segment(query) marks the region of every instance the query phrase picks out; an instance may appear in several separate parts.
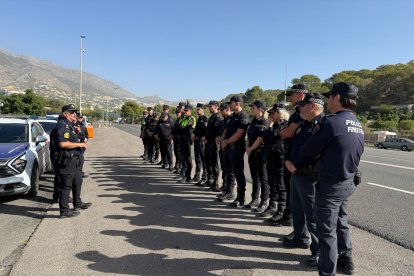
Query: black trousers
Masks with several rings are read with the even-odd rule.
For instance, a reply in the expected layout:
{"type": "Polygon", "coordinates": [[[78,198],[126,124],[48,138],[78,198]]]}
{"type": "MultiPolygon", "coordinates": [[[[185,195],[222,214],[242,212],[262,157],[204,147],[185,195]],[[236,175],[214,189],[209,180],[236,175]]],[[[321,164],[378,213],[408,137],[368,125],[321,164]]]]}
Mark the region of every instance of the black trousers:
{"type": "Polygon", "coordinates": [[[194,142],[194,154],[196,167],[195,172],[196,176],[200,176],[201,174],[202,179],[206,179],[207,175],[206,165],[205,158],[205,145],[201,140],[198,136],[194,142]],[[201,169],[202,171],[202,176],[201,173],[201,169]]]}
{"type": "Polygon", "coordinates": [[[219,177],[220,169],[218,161],[219,161],[219,156],[217,144],[213,141],[208,141],[205,145],[205,157],[207,173],[207,178],[209,179],[213,179],[217,180],[219,177]]]}
{"type": "Polygon", "coordinates": [[[179,139],[174,138],[174,142],[173,146],[174,150],[176,169],[181,168],[181,157],[180,148],[179,139]]]}
{"type": "Polygon", "coordinates": [[[191,178],[192,165],[191,152],[191,145],[192,145],[191,141],[189,141],[185,139],[181,140],[180,146],[182,161],[183,168],[185,171],[185,176],[187,179],[191,178]]]}
{"type": "Polygon", "coordinates": [[[256,149],[249,155],[248,160],[252,182],[253,187],[252,192],[252,200],[261,198],[262,201],[269,199],[269,190],[267,170],[266,166],[267,160],[264,154],[263,149],[256,149]]]}
{"type": "Polygon", "coordinates": [[[278,202],[278,211],[284,212],[286,208],[287,195],[287,191],[285,186],[284,175],[284,153],[277,150],[271,147],[265,147],[265,154],[267,161],[267,167],[268,181],[270,192],[269,196],[270,200],[274,202],[278,202]]]}
{"type": "Polygon", "coordinates": [[[167,164],[168,165],[172,165],[172,144],[167,140],[162,139],[159,141],[161,156],[161,160],[163,165],[167,164]]]}
{"type": "Polygon", "coordinates": [[[148,156],[148,139],[147,135],[144,135],[142,139],[142,140],[144,147],[144,156],[148,156]]]}
{"type": "Polygon", "coordinates": [[[148,136],[148,158],[150,159],[154,159],[156,151],[156,140],[154,136],[148,136]]]}
{"type": "Polygon", "coordinates": [[[288,169],[284,166],[284,172],[283,178],[284,176],[284,181],[286,192],[286,208],[284,212],[284,216],[287,217],[291,217],[290,198],[291,189],[290,180],[292,175],[288,169]]]}
{"type": "MultiPolygon", "coordinates": [[[[229,168],[230,175],[234,175],[237,183],[237,200],[245,200],[246,180],[244,170],[244,155],[245,151],[244,146],[228,145],[229,148],[225,152],[225,159],[226,165],[229,165],[228,170],[229,168]]],[[[231,177],[227,177],[227,184],[230,186],[233,181],[231,177]]]]}
{"type": "Polygon", "coordinates": [[[80,196],[81,192],[82,180],[82,176],[79,157],[75,157],[68,160],[65,160],[63,165],[58,166],[59,194],[59,205],[61,213],[69,211],[69,197],[71,190],[73,197],[73,203],[74,207],[80,206],[81,202],[81,198],[80,196]]]}

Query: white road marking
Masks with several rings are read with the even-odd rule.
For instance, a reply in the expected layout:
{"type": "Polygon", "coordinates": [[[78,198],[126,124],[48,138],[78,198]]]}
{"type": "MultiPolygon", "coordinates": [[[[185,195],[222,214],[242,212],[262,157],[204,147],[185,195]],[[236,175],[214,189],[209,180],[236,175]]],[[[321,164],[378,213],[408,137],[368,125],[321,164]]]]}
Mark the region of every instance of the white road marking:
{"type": "Polygon", "coordinates": [[[410,167],[395,165],[382,163],[370,161],[362,160],[359,162],[374,164],[379,165],[392,167],[404,169],[413,170],[414,172],[414,168],[410,167]]]}
{"type": "Polygon", "coordinates": [[[364,157],[374,157],[386,159],[399,161],[408,162],[414,163],[414,160],[401,159],[397,158],[393,158],[385,156],[381,156],[369,154],[364,154],[364,157]]]}
{"type": "Polygon", "coordinates": [[[388,189],[397,191],[409,194],[413,194],[414,196],[414,192],[404,190],[396,188],[391,187],[378,184],[370,182],[365,183],[367,184],[380,187],[388,189]]]}

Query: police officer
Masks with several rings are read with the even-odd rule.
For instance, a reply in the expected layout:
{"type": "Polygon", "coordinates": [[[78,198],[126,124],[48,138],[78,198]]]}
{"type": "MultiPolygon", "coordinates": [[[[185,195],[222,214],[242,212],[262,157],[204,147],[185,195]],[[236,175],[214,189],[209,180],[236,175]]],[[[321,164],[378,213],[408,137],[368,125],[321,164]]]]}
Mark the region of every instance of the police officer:
{"type": "Polygon", "coordinates": [[[285,165],[291,174],[290,191],[290,204],[293,222],[294,232],[293,237],[283,239],[283,246],[290,248],[305,248],[309,247],[309,239],[311,239],[311,255],[307,260],[307,265],[312,266],[316,266],[318,261],[319,253],[319,247],[314,214],[315,192],[315,187],[317,180],[313,170],[314,160],[313,158],[306,159],[300,158],[299,152],[302,146],[310,137],[324,115],[324,103],[322,95],[314,93],[308,93],[303,100],[297,103],[300,109],[300,116],[304,119],[296,130],[296,133],[290,147],[287,151],[285,157],[285,165]]]}
{"type": "MultiPolygon", "coordinates": [[[[287,150],[290,146],[297,129],[299,125],[303,120],[300,116],[300,111],[298,106],[296,106],[297,102],[302,101],[308,92],[307,88],[305,84],[295,84],[286,93],[286,94],[291,102],[295,107],[295,111],[290,117],[288,121],[288,126],[280,132],[280,136],[285,140],[285,146],[287,150]]],[[[285,211],[283,216],[283,220],[279,223],[284,226],[291,226],[293,225],[291,213],[290,208],[290,180],[291,174],[285,166],[284,171],[284,182],[286,187],[287,195],[287,202],[285,211]]],[[[269,221],[269,223],[273,223],[275,221],[269,221]]],[[[293,233],[287,236],[291,237],[293,233]]]]}
{"type": "MultiPolygon", "coordinates": [[[[87,142],[89,138],[88,129],[87,131],[86,125],[84,121],[84,117],[79,113],[77,113],[77,121],[75,124],[75,129],[81,142],[87,142]]],[[[83,170],[84,162],[84,157],[85,149],[82,149],[82,153],[80,156],[81,167],[82,175],[83,178],[87,178],[88,177],[83,170]]]]}
{"type": "Polygon", "coordinates": [[[184,174],[182,179],[178,180],[178,182],[183,183],[187,183],[191,182],[192,161],[191,154],[191,148],[192,142],[191,138],[194,130],[196,126],[196,119],[192,115],[192,111],[193,107],[188,104],[184,108],[184,115],[180,123],[180,129],[181,155],[182,159],[185,169],[184,174]]]}
{"type": "MultiPolygon", "coordinates": [[[[161,117],[165,114],[167,115],[169,121],[171,119],[171,115],[169,113],[169,106],[167,105],[163,105],[163,110],[158,119],[156,129],[158,126],[158,125],[162,123],[161,117]]],[[[156,136],[156,158],[154,159],[158,159],[159,152],[161,151],[161,147],[159,138],[160,137],[156,136]],[[157,152],[158,150],[158,154],[157,152]]],[[[161,157],[161,159],[159,163],[157,163],[157,165],[161,165],[161,168],[164,168],[164,161],[161,157]]]]}
{"type": "Polygon", "coordinates": [[[269,206],[265,209],[259,208],[255,211],[260,212],[259,217],[275,216],[271,218],[276,221],[283,217],[284,212],[286,208],[286,198],[287,194],[284,182],[284,153],[285,155],[284,139],[281,138],[280,133],[287,125],[287,121],[289,118],[289,114],[283,104],[275,104],[272,109],[268,110],[268,112],[271,118],[271,122],[268,128],[259,133],[259,137],[263,137],[264,147],[264,155],[266,159],[267,170],[269,189],[269,200],[270,198],[269,206]]]}
{"type": "Polygon", "coordinates": [[[157,158],[156,153],[156,144],[155,131],[157,124],[157,119],[154,113],[154,111],[152,107],[148,107],[148,116],[146,122],[145,131],[146,129],[146,134],[148,137],[148,156],[147,161],[151,163],[155,163],[156,162],[155,158],[157,158]]]}
{"type": "Polygon", "coordinates": [[[201,103],[197,103],[196,112],[198,116],[195,129],[192,135],[192,140],[194,144],[194,153],[196,168],[194,178],[191,180],[199,185],[207,180],[207,173],[205,159],[205,145],[203,141],[203,137],[205,136],[207,124],[207,117],[205,116],[204,105],[201,103]],[[202,169],[202,174],[201,172],[202,169]]]}
{"type": "MultiPolygon", "coordinates": [[[[244,100],[239,96],[232,96],[229,103],[231,109],[234,113],[231,118],[225,131],[225,138],[221,145],[225,151],[225,162],[229,169],[233,172],[237,182],[237,197],[230,205],[230,207],[239,207],[244,205],[245,200],[246,180],[244,172],[244,164],[245,142],[246,131],[249,124],[249,120],[247,115],[243,110],[242,104],[244,100]]],[[[231,186],[231,179],[227,178],[227,185],[231,186]]]]}
{"type": "Polygon", "coordinates": [[[222,192],[221,194],[217,196],[217,201],[221,202],[225,200],[233,200],[237,197],[234,193],[235,179],[233,171],[230,166],[229,162],[225,162],[225,150],[221,146],[221,145],[225,138],[225,133],[232,114],[230,107],[228,103],[222,103],[220,106],[220,112],[223,119],[220,129],[220,134],[218,138],[217,137],[217,142],[220,146],[219,152],[220,162],[222,173],[222,179],[223,183],[221,188],[222,192]],[[229,181],[230,185],[227,184],[229,181]]]}
{"type": "Polygon", "coordinates": [[[352,111],[356,104],[358,88],[350,83],[341,82],[334,84],[330,92],[323,94],[328,98],[327,103],[328,110],[334,114],[326,116],[314,130],[314,133],[302,147],[300,154],[301,158],[317,158],[316,170],[318,178],[318,183],[316,187],[316,194],[315,209],[317,229],[320,245],[320,254],[318,269],[320,275],[335,275],[336,270],[349,275],[354,273],[354,264],[352,258],[352,247],[346,210],[349,198],[353,193],[358,182],[354,182],[360,159],[364,149],[364,134],[361,124],[352,111]]]}
{"type": "Polygon", "coordinates": [[[148,156],[148,136],[145,130],[146,122],[147,122],[148,112],[149,111],[145,110],[143,112],[143,117],[141,121],[141,130],[140,137],[142,140],[144,147],[144,154],[139,157],[146,160],[148,156]]]}
{"type": "Polygon", "coordinates": [[[171,134],[173,126],[173,123],[168,113],[164,111],[162,115],[161,115],[155,131],[157,139],[159,142],[160,147],[161,155],[162,168],[172,170],[173,166],[172,165],[172,145],[171,134]]]}
{"type": "Polygon", "coordinates": [[[91,206],[91,203],[83,203],[80,198],[82,179],[80,161],[79,157],[82,153],[82,149],[86,149],[86,143],[80,141],[75,131],[74,124],[76,121],[76,114],[77,110],[73,104],[69,104],[62,107],[62,116],[58,121],[56,127],[56,136],[53,137],[57,146],[58,156],[57,154],[56,168],[59,179],[59,199],[60,217],[65,218],[78,215],[81,209],[86,209],[91,206]],[[71,190],[73,195],[74,211],[69,210],[69,197],[71,190]]]}
{"type": "Polygon", "coordinates": [[[182,165],[180,150],[180,121],[182,117],[183,109],[184,108],[180,105],[176,107],[176,119],[173,126],[170,139],[173,140],[173,145],[175,160],[174,173],[180,174],[181,172],[181,163],[182,165]]]}
{"type": "Polygon", "coordinates": [[[205,143],[205,158],[207,173],[207,180],[203,183],[200,184],[203,186],[209,186],[209,190],[216,192],[220,192],[219,187],[218,180],[220,172],[219,161],[218,143],[217,139],[220,134],[220,130],[223,119],[219,115],[219,104],[217,101],[211,100],[208,105],[211,116],[208,120],[207,125],[205,136],[203,138],[203,143],[205,143]]]}
{"type": "Polygon", "coordinates": [[[251,114],[254,118],[251,122],[247,130],[246,151],[248,156],[248,160],[252,182],[252,201],[245,208],[255,209],[259,207],[262,209],[267,209],[269,202],[269,192],[268,179],[266,165],[266,159],[264,153],[263,137],[259,137],[259,133],[266,130],[268,127],[268,122],[264,115],[267,109],[266,105],[261,100],[256,100],[251,104],[249,104],[251,114]]]}

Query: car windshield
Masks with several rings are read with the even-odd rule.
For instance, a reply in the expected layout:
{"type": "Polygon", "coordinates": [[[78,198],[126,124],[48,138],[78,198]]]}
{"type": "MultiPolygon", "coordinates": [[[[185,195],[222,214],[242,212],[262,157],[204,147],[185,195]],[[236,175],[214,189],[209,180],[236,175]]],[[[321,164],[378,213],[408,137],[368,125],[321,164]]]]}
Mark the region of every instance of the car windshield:
{"type": "Polygon", "coordinates": [[[39,122],[42,126],[46,133],[50,135],[51,132],[54,127],[56,126],[57,122],[39,122]]]}
{"type": "Polygon", "coordinates": [[[0,124],[0,143],[17,143],[28,142],[28,126],[25,124],[0,124]]]}

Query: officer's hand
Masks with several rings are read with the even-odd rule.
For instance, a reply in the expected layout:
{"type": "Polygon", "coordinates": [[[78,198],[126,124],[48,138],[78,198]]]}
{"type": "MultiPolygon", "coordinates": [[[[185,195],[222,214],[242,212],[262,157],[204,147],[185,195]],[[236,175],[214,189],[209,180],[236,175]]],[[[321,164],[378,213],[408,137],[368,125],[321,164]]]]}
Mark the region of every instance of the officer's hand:
{"type": "Polygon", "coordinates": [[[251,148],[249,147],[247,147],[246,152],[246,153],[249,157],[251,153],[251,148]]]}
{"type": "Polygon", "coordinates": [[[174,140],[173,139],[173,135],[170,135],[169,138],[170,141],[174,140]]]}
{"type": "Polygon", "coordinates": [[[223,148],[224,150],[227,146],[228,145],[227,140],[223,140],[221,143],[222,150],[223,148]]]}
{"type": "Polygon", "coordinates": [[[285,164],[286,168],[293,174],[296,172],[296,168],[291,161],[287,160],[286,159],[285,164]]]}
{"type": "Polygon", "coordinates": [[[193,134],[191,134],[191,141],[194,142],[195,140],[195,135],[193,134]]]}
{"type": "Polygon", "coordinates": [[[80,142],[80,147],[83,148],[87,149],[85,148],[87,148],[87,144],[83,142],[81,144],[80,142]]]}
{"type": "Polygon", "coordinates": [[[202,140],[202,141],[205,145],[207,142],[207,141],[205,137],[203,135],[202,140]]]}

